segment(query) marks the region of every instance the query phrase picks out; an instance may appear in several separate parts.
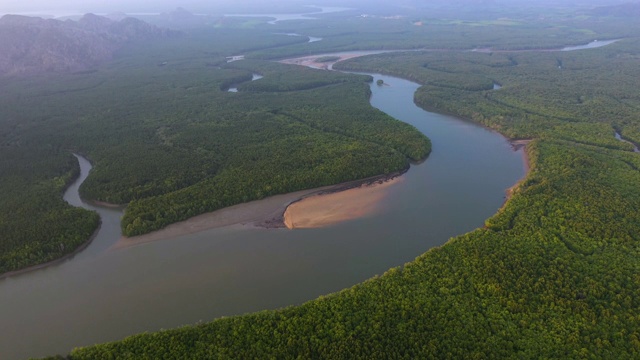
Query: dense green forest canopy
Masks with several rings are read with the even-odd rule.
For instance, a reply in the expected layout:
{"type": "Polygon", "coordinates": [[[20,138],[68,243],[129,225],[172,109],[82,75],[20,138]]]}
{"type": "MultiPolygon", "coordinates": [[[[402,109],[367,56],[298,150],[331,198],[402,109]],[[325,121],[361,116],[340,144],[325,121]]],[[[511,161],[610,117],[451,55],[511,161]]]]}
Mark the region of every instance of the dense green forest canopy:
{"type": "Polygon", "coordinates": [[[226,58],[242,50],[288,45],[298,40],[293,37],[271,34],[259,35],[243,29],[197,33],[188,41],[177,39],[123,50],[117,60],[91,72],[51,76],[47,78],[8,78],[1,84],[3,95],[0,101],[2,168],[0,183],[3,189],[0,207],[0,273],[48,261],[72,252],[88,239],[98,224],[97,215],[67,205],[60,194],[79,171],[71,152],[83,154],[94,162],[94,169],[79,191],[85,199],[129,205],[121,225],[125,235],[142,234],[208,211],[276,194],[402,171],[413,161],[424,159],[430,151],[429,139],[410,126],[395,120],[370,106],[368,102],[370,77],[317,70],[259,60],[227,62],[226,58]],[[232,84],[239,84],[237,94],[225,91],[232,84]],[[252,73],[263,74],[262,79],[251,83],[252,73]]]}
{"type": "MultiPolygon", "coordinates": [[[[1,85],[0,132],[4,154],[20,153],[32,160],[23,163],[18,156],[3,156],[5,175],[0,180],[6,199],[2,203],[2,272],[40,263],[74,251],[97,225],[97,218],[83,210],[73,210],[60,199],[60,193],[78,171],[70,152],[75,151],[90,157],[96,167],[80,191],[85,198],[120,204],[132,202],[123,223],[123,231],[129,235],[147,232],[205,211],[281,192],[393,171],[407,167],[407,159],[421,159],[429,152],[427,141],[405,125],[394,123],[367,105],[366,79],[350,75],[332,74],[256,61],[226,62],[227,57],[243,54],[248,58],[267,59],[328,51],[363,49],[440,48],[444,49],[557,47],[591,41],[597,33],[600,39],[629,36],[629,28],[617,23],[565,15],[556,19],[563,22],[550,27],[522,20],[515,21],[445,20],[426,17],[410,18],[362,17],[349,10],[325,16],[321,21],[294,20],[270,25],[263,18],[224,18],[207,28],[191,29],[183,37],[124,48],[113,62],[88,72],[33,78],[4,78],[1,85]],[[315,142],[316,156],[331,147],[343,163],[333,163],[323,155],[324,165],[335,169],[321,177],[309,173],[282,175],[280,180],[252,165],[254,182],[236,186],[255,187],[251,193],[230,188],[225,197],[214,195],[230,184],[228,180],[245,173],[250,164],[258,162],[266,169],[297,167],[279,163],[286,153],[289,165],[308,161],[298,152],[269,153],[276,147],[290,146],[298,140],[290,127],[288,139],[259,146],[236,151],[246,141],[262,141],[288,127],[287,122],[305,128],[296,130],[332,139],[315,142]],[[247,134],[243,140],[226,136],[246,124],[263,133],[262,138],[247,134]],[[41,222],[36,235],[23,231],[27,217],[18,214],[31,214],[41,222]],[[371,130],[383,121],[395,129],[393,134],[371,130]],[[57,221],[62,211],[73,215],[75,226],[57,221]],[[36,168],[38,162],[46,166],[20,178],[20,167],[36,168]],[[323,38],[310,44],[306,36],[288,36],[291,32],[323,38]],[[347,159],[337,149],[336,140],[353,155],[347,159]],[[236,83],[241,93],[229,94],[223,90],[236,83]],[[263,79],[250,83],[251,73],[266,75],[263,79]],[[199,203],[191,198],[205,195],[212,200],[199,203]],[[349,123],[342,121],[351,111],[358,112],[349,123]],[[235,111],[243,108],[250,103],[251,113],[235,111]],[[33,196],[46,187],[48,196],[33,196]],[[243,162],[244,170],[229,165],[243,162]],[[216,137],[234,142],[215,141],[216,137]]],[[[491,87],[488,79],[474,75],[467,77],[472,89],[491,87]]]]}
{"type": "MultiPolygon", "coordinates": [[[[107,359],[115,357],[278,358],[633,358],[640,356],[640,217],[640,158],[631,145],[614,138],[615,130],[631,141],[639,143],[640,111],[637,86],[640,43],[635,36],[624,36],[638,31],[637,23],[605,20],[578,32],[626,38],[608,47],[588,51],[527,53],[419,52],[377,55],[337,64],[342,69],[382,72],[407,78],[424,84],[416,94],[415,102],[425,108],[469,118],[516,138],[534,139],[527,147],[532,169],[508,203],[480,229],[459,237],[409,263],[349,289],[295,307],[223,319],[196,326],[129,337],[123,341],[73,350],[70,359],[107,359]],[[624,32],[608,32],[601,29],[624,28],[624,32]]],[[[531,43],[538,47],[545,42],[530,32],[531,43]]],[[[279,55],[290,50],[282,47],[279,55]]]]}
{"type": "Polygon", "coordinates": [[[640,143],[638,112],[640,108],[640,97],[635,90],[640,71],[637,66],[637,60],[640,55],[640,40],[628,38],[596,50],[565,52],[484,53],[472,52],[420,52],[383,54],[375,57],[353,59],[337,64],[335,68],[358,71],[374,71],[393,74],[424,84],[415,95],[416,102],[424,107],[468,118],[494,128],[512,138],[524,138],[555,137],[582,143],[630,150],[632,146],[617,140],[613,137],[614,129],[633,142],[640,143]],[[501,89],[494,89],[493,84],[501,84],[501,89]]]}
{"type": "Polygon", "coordinates": [[[640,162],[631,145],[614,139],[614,129],[633,142],[640,141],[640,107],[637,96],[638,26],[632,19],[612,19],[556,12],[537,22],[526,12],[520,16],[461,19],[414,14],[415,18],[358,17],[347,12],[324,17],[321,21],[290,21],[269,25],[262,20],[239,18],[188,34],[189,38],[124,49],[114,61],[91,72],[36,78],[2,79],[0,103],[0,273],[44,262],[73,251],[99,225],[97,215],[64,204],[60,194],[79,171],[71,152],[82,153],[94,161],[95,169],[80,191],[87,199],[129,204],[122,226],[126,235],[143,233],[202,212],[272,194],[401,170],[412,160],[424,158],[430,150],[429,142],[415,130],[369,107],[368,77],[291,67],[266,61],[295,55],[359,49],[444,49],[457,51],[389,54],[352,60],[341,65],[344,69],[378,71],[405,77],[423,84],[414,99],[422,107],[469,118],[515,138],[535,139],[528,146],[532,170],[503,209],[486,222],[486,227],[459,237],[403,266],[349,289],[295,307],[218,320],[205,324],[127,338],[123,341],[73,350],[72,359],[151,358],[379,358],[632,358],[640,356],[640,251],[639,246],[640,162]],[[503,53],[494,50],[556,48],[602,39],[623,39],[608,47],[583,52],[503,53]],[[324,38],[310,44],[305,37],[280,35],[291,32],[324,38]],[[250,60],[226,63],[227,56],[244,55],[250,60]],[[464,52],[476,48],[491,48],[488,53],[464,52]],[[265,77],[250,83],[254,72],[265,77]],[[224,91],[237,84],[239,93],[224,91]]]}

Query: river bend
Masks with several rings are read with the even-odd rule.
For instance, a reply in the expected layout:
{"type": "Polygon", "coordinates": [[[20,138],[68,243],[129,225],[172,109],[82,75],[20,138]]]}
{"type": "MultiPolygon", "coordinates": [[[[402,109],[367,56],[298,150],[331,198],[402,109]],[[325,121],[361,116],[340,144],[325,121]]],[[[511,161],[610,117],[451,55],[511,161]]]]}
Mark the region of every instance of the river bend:
{"type": "MultiPolygon", "coordinates": [[[[119,221],[121,210],[95,207],[81,201],[77,194],[78,183],[70,188],[65,197],[70,203],[99,211],[103,226],[89,247],[69,261],[40,270],[0,280],[0,358],[9,359],[64,354],[74,347],[115,340],[137,333],[175,327],[227,316],[297,304],[353,285],[411,260],[433,247],[442,245],[450,238],[482,226],[485,219],[493,215],[504,202],[505,190],[522,178],[525,172],[521,152],[515,152],[504,137],[481,126],[462,120],[425,111],[414,105],[413,96],[419,85],[398,78],[373,74],[371,104],[399,120],[412,124],[432,140],[433,150],[426,162],[411,167],[400,184],[392,189],[381,211],[371,216],[325,228],[300,230],[266,229],[231,226],[116,250],[110,248],[120,237],[119,221]],[[382,79],[387,86],[376,86],[376,79],[382,79]]],[[[79,157],[83,180],[91,167],[89,162],[79,157]]]]}

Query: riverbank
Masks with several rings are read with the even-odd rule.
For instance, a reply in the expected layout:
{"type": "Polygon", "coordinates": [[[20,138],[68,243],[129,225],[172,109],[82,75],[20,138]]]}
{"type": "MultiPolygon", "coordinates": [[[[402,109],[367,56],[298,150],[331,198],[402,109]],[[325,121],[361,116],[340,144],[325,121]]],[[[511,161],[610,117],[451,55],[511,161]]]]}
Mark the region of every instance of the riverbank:
{"type": "Polygon", "coordinates": [[[101,229],[102,225],[102,220],[103,219],[99,218],[99,222],[97,227],[89,238],[83,244],[78,247],[72,252],[61,257],[44,263],[13,271],[0,274],[0,280],[11,277],[20,275],[52,266],[65,262],[72,259],[75,256],[87,248],[97,236],[101,229]]]}
{"type": "Polygon", "coordinates": [[[341,53],[337,54],[333,53],[305,56],[299,57],[280,60],[279,63],[304,66],[319,69],[328,70],[332,70],[332,67],[335,63],[346,60],[363,56],[386,52],[388,51],[381,50],[379,51],[363,51],[359,52],[357,51],[341,53]],[[328,55],[335,56],[337,59],[330,61],[318,61],[318,59],[322,59],[322,57],[328,55]]]}
{"type": "Polygon", "coordinates": [[[392,182],[409,169],[407,167],[404,171],[336,184],[328,186],[272,196],[267,198],[236,205],[193,217],[184,221],[172,224],[161,230],[147,234],[133,237],[121,237],[111,249],[120,249],[152,242],[201,232],[211,229],[234,226],[270,229],[283,229],[287,227],[285,223],[285,212],[290,205],[314,196],[340,193],[350,190],[360,190],[364,188],[364,192],[356,197],[366,198],[366,189],[371,185],[392,182]]]}
{"type": "Polygon", "coordinates": [[[511,140],[510,143],[514,151],[522,150],[522,160],[524,167],[524,176],[517,182],[512,186],[505,190],[505,200],[501,208],[502,209],[521,185],[526,180],[529,175],[531,168],[530,162],[530,158],[528,153],[527,146],[534,139],[519,139],[517,140],[511,140]]]}
{"type": "MultiPolygon", "coordinates": [[[[380,201],[385,189],[381,188],[376,191],[364,188],[352,193],[343,193],[332,196],[316,196],[293,203],[286,210],[284,216],[284,222],[288,229],[299,228],[312,228],[326,226],[342,221],[358,218],[375,211],[375,204],[380,201]],[[348,202],[354,202],[353,206],[348,202]]],[[[389,51],[368,51],[360,52],[355,51],[340,53],[326,53],[279,60],[280,63],[297,65],[326,70],[333,70],[333,65],[339,62],[358,57],[383,53],[389,51]],[[321,58],[334,55],[334,60],[327,62],[321,58]]],[[[505,190],[505,199],[501,207],[503,208],[530,173],[530,161],[526,147],[533,139],[517,139],[509,141],[514,151],[522,150],[522,160],[524,167],[524,175],[519,181],[505,190]]],[[[451,113],[447,114],[438,109],[423,109],[459,118],[459,115],[451,113]]],[[[466,120],[492,131],[498,131],[468,119],[466,120]]]]}
{"type": "MultiPolygon", "coordinates": [[[[72,154],[78,160],[79,170],[77,177],[70,179],[63,189],[63,199],[71,206],[83,208],[89,210],[93,210],[84,206],[77,190],[81,184],[85,181],[91,169],[91,165],[89,161],[84,155],[80,155],[73,151],[72,154]],[[84,170],[81,162],[82,160],[86,161],[89,166],[88,170],[84,170]],[[68,192],[78,196],[74,199],[67,199],[68,192]]],[[[53,260],[12,271],[3,273],[0,274],[0,280],[11,277],[31,272],[62,263],[70,259],[87,248],[93,241],[96,238],[102,227],[102,218],[99,217],[97,226],[93,233],[80,245],[71,252],[53,260]]]]}

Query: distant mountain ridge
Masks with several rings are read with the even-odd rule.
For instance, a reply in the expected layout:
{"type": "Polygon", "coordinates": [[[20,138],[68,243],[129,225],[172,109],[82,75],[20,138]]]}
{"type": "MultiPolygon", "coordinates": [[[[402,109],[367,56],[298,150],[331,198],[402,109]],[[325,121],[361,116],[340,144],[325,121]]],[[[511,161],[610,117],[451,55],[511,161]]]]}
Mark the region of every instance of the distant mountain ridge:
{"type": "Polygon", "coordinates": [[[92,14],[87,14],[77,21],[68,20],[64,21],[15,15],[6,15],[0,18],[0,75],[30,75],[51,72],[71,72],[87,70],[112,58],[115,51],[130,42],[159,39],[177,35],[177,32],[159,28],[134,18],[125,18],[119,21],[92,14]]]}

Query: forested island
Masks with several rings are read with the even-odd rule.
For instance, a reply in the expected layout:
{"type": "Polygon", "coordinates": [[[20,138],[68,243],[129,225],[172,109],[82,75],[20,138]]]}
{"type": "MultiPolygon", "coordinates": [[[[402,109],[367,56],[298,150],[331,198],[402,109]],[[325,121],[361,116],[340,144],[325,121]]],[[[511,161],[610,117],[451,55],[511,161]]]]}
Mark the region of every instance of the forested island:
{"type": "Polygon", "coordinates": [[[0,85],[1,140],[0,193],[1,273],[52,260],[72,251],[88,239],[100,222],[95,214],[66,205],[59,194],[79,173],[72,152],[86,155],[96,166],[80,192],[89,200],[128,205],[121,225],[125,235],[139,235],[208,211],[280,193],[401,171],[431,153],[430,141],[410,126],[394,120],[368,104],[370,76],[310,69],[271,61],[286,57],[354,50],[431,49],[373,55],[337,62],[333,69],[394,75],[422,84],[413,100],[424,109],[462,117],[484,125],[512,139],[526,139],[531,170],[499,212],[485,221],[485,226],[420,255],[415,260],[355,286],[296,306],[221,319],[177,329],[132,336],[121,341],[72,350],[69,359],[162,358],[632,358],[640,356],[640,245],[640,157],[632,150],[640,141],[640,100],[638,93],[640,46],[637,22],[604,8],[604,15],[591,8],[569,14],[562,10],[546,9],[543,16],[526,10],[489,8],[485,13],[461,12],[435,19],[412,12],[411,17],[360,16],[348,11],[315,20],[271,24],[241,17],[224,21],[225,26],[189,32],[189,39],[167,39],[122,49],[116,58],[90,72],[50,74],[47,78],[8,77],[0,85]],[[547,51],[598,39],[620,40],[602,48],[568,52],[547,51]],[[314,43],[277,32],[302,33],[324,38],[314,43]],[[225,58],[243,53],[247,60],[227,62],[225,58]],[[239,84],[237,94],[224,91],[230,84],[239,84]],[[269,25],[283,31],[261,32],[269,25]],[[252,73],[265,76],[251,83],[252,73]]]}

